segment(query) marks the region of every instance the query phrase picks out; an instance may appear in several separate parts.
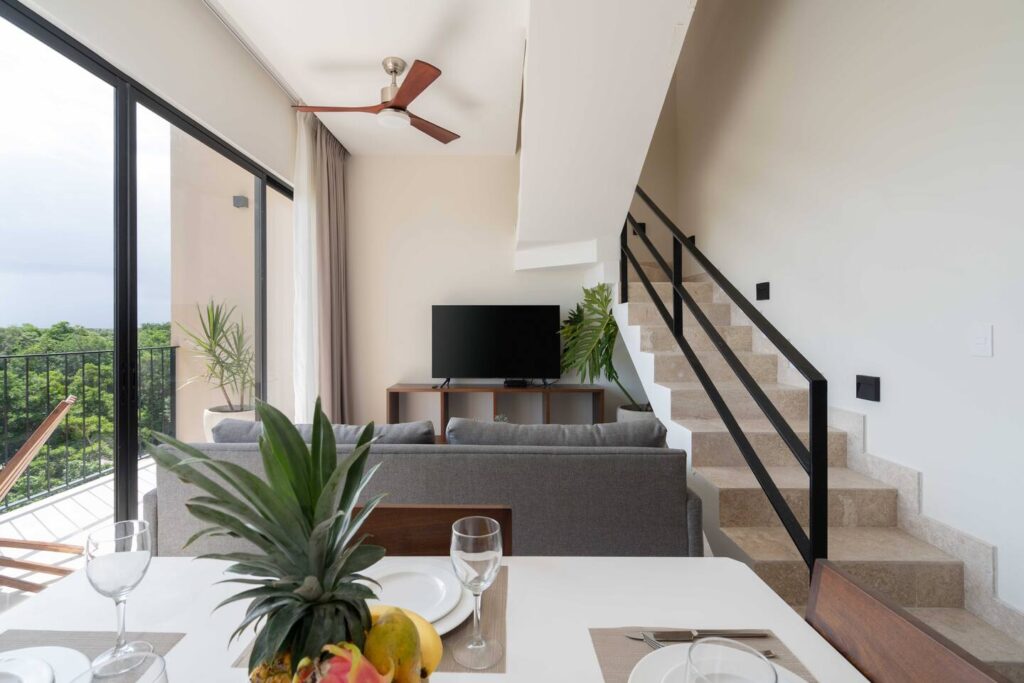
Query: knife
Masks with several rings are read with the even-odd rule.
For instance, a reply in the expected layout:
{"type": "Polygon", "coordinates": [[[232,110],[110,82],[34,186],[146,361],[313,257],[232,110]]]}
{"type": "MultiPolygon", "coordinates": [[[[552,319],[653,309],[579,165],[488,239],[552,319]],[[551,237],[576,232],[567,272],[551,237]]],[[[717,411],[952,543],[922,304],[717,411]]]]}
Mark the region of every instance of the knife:
{"type": "MultiPolygon", "coordinates": [[[[758,638],[771,637],[771,632],[766,630],[740,629],[683,629],[649,632],[654,639],[661,642],[691,642],[698,639],[708,637],[739,638],[758,638]]],[[[643,635],[639,633],[626,633],[626,637],[635,640],[643,640],[643,635]]]]}

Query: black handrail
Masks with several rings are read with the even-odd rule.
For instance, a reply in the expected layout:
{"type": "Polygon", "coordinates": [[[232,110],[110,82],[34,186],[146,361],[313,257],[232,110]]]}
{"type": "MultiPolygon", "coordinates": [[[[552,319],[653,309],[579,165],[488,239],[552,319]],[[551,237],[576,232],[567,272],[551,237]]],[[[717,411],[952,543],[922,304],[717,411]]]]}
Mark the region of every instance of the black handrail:
{"type": "Polygon", "coordinates": [[[620,240],[620,301],[628,303],[628,266],[632,265],[734,441],[805,562],[811,567],[816,559],[827,557],[827,382],[812,364],[760,314],[638,186],[637,193],[669,230],[673,239],[673,262],[671,268],[646,235],[646,225],[638,222],[628,212],[620,240]],[[805,445],[682,284],[682,248],[687,249],[710,277],[765,336],[801,373],[809,382],[809,446],[805,445]],[[683,334],[683,303],[687,308],[799,463],[809,476],[809,532],[805,532],[783,497],[716,387],[683,334]],[[674,311],[670,314],[628,244],[628,230],[630,226],[654,258],[657,265],[670,278],[674,311]]]}

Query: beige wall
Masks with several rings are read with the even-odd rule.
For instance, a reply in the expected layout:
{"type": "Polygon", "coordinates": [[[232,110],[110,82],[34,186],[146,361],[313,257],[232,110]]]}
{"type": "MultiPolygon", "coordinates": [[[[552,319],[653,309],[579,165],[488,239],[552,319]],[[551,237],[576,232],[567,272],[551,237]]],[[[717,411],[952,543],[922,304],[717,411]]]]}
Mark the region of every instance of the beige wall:
{"type": "MultiPolygon", "coordinates": [[[[423,382],[431,380],[431,304],[560,304],[564,311],[580,297],[584,271],[572,269],[513,271],[517,165],[514,157],[351,157],[346,168],[349,263],[348,285],[354,419],[359,422],[385,419],[385,388],[398,381],[423,382]]],[[[569,398],[554,407],[556,421],[585,421],[589,406],[569,398]]],[[[501,410],[517,421],[540,421],[539,403],[501,406],[501,410]]],[[[439,419],[435,403],[414,402],[404,407],[406,419],[439,419]]],[[[490,418],[490,403],[455,406],[454,411],[490,418]]],[[[640,399],[642,391],[625,354],[619,367],[640,399]]],[[[617,396],[608,396],[609,417],[621,399],[617,396]]]]}
{"type": "Polygon", "coordinates": [[[187,442],[204,441],[202,419],[204,408],[225,404],[222,394],[201,381],[186,381],[202,373],[203,363],[194,353],[179,325],[195,331],[200,329],[195,305],[204,308],[210,299],[237,307],[234,320],[242,319],[250,336],[255,332],[253,176],[187,135],[171,128],[171,297],[172,343],[181,345],[178,354],[177,437],[187,442]],[[232,203],[233,195],[244,195],[250,199],[249,208],[235,208],[232,203]]]}
{"type": "Polygon", "coordinates": [[[712,260],[751,299],[755,282],[771,281],[772,299],[757,305],[829,378],[830,404],[867,414],[869,452],[924,472],[924,513],[998,545],[998,587],[1001,597],[1024,609],[1024,537],[1021,533],[1024,425],[1024,341],[1021,190],[1024,180],[1024,3],[1014,0],[974,2],[772,0],[699,3],[677,70],[678,216],[712,260]],[[971,329],[977,324],[994,324],[995,357],[971,357],[971,329]],[[882,402],[872,403],[854,398],[857,373],[882,377],[882,402]]]}

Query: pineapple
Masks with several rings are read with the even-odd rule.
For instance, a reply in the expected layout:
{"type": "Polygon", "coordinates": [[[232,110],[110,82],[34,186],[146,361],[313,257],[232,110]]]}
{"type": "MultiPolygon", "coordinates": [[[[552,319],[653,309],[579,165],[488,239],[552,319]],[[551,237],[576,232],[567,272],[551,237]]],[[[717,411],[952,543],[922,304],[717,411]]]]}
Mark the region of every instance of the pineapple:
{"type": "Polygon", "coordinates": [[[373,422],[365,426],[351,455],[338,463],[332,427],[317,400],[310,446],[304,443],[298,431],[282,413],[264,402],[256,406],[265,430],[259,445],[267,481],[234,464],[212,459],[196,449],[166,435],[156,434],[156,439],[170,448],[152,449],[157,463],[205,492],[186,503],[191,514],[208,525],[189,539],[187,545],[204,536],[224,535],[246,539],[256,548],[250,552],[210,553],[200,557],[230,561],[227,571],[239,577],[226,580],[249,586],[217,606],[245,599],[252,601],[232,640],[251,626],[259,630],[248,662],[254,681],[264,680],[260,672],[276,672],[283,661],[292,674],[302,658],[316,658],[325,643],[349,642],[362,649],[372,621],[366,600],[375,597],[371,588],[355,581],[366,578],[359,573],[382,559],[385,549],[364,543],[365,536],[356,537],[359,528],[383,496],[373,497],[357,515],[353,512],[358,498],[377,468],[365,468],[374,429],[373,422]]]}

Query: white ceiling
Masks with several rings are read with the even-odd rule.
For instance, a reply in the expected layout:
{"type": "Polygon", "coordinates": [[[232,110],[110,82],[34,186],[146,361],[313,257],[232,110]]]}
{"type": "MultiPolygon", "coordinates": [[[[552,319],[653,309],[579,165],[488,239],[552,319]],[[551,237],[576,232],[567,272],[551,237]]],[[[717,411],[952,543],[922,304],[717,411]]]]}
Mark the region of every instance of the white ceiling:
{"type": "Polygon", "coordinates": [[[441,68],[442,74],[409,108],[412,112],[463,136],[446,146],[412,128],[389,129],[380,126],[373,115],[358,113],[318,115],[352,154],[421,154],[502,155],[515,153],[519,116],[528,8],[528,0],[289,0],[206,0],[304,103],[312,105],[358,106],[379,103],[381,87],[390,83],[379,62],[387,55],[399,56],[411,64],[417,58],[441,68]]]}

